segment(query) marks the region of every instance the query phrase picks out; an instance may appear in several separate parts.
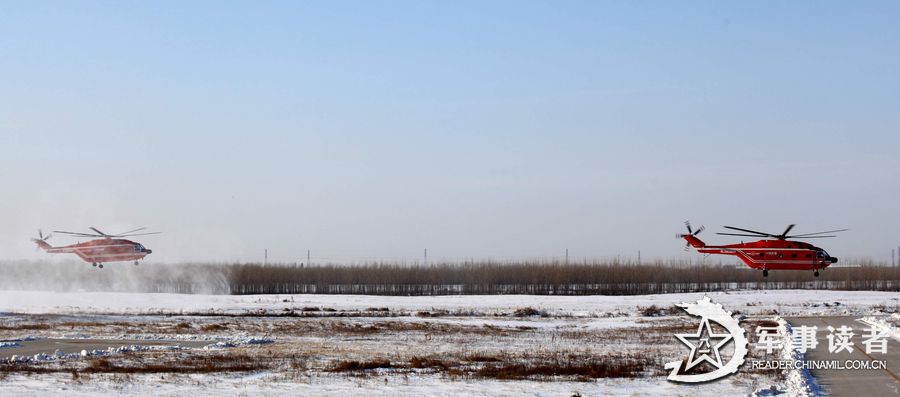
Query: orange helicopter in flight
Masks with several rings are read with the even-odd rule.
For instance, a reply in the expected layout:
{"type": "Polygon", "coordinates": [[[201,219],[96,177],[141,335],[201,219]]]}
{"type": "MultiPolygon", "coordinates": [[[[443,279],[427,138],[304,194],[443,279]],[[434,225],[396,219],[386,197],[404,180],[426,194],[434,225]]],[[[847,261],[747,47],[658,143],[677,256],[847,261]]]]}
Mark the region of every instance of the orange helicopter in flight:
{"type": "Polygon", "coordinates": [[[677,238],[686,240],[689,247],[695,248],[697,252],[705,254],[716,254],[736,256],[748,266],[754,269],[761,269],[764,277],[768,276],[770,270],[813,270],[815,278],[819,276],[819,271],[838,261],[838,258],[831,256],[823,249],[808,243],[797,241],[787,241],[791,239],[825,238],[837,236],[825,234],[846,231],[850,229],[843,229],[795,235],[787,235],[796,225],[790,224],[782,234],[773,234],[729,226],[723,226],[732,230],[739,231],[744,233],[716,233],[720,235],[737,236],[745,236],[761,238],[773,238],[746,243],[712,246],[695,237],[706,228],[702,227],[694,231],[686,220],[687,234],[677,234],[677,238]]]}
{"type": "Polygon", "coordinates": [[[53,231],[57,233],[71,235],[78,237],[96,238],[90,241],[59,247],[53,247],[47,241],[53,234],[45,235],[39,230],[38,238],[32,239],[38,247],[49,253],[73,253],[86,262],[91,263],[94,267],[103,268],[103,263],[114,262],[134,261],[134,265],[138,265],[140,260],[153,252],[141,244],[123,238],[127,237],[157,234],[161,232],[154,232],[136,233],[147,229],[143,227],[118,234],[107,234],[93,227],[89,228],[96,233],[83,233],[60,231],[53,231]]]}

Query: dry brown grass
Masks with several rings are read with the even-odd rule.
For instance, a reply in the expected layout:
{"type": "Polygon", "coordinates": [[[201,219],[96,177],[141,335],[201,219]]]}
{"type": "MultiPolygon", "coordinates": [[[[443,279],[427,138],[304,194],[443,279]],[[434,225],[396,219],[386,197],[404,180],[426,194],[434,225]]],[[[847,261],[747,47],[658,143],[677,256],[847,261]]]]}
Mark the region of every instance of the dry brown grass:
{"type": "Polygon", "coordinates": [[[513,316],[518,317],[527,317],[534,316],[547,317],[548,313],[544,310],[536,309],[532,307],[526,307],[522,308],[518,308],[513,312],[513,316]]]}
{"type": "Polygon", "coordinates": [[[107,358],[99,358],[90,360],[87,367],[82,370],[88,373],[115,373],[132,374],[155,373],[179,373],[183,374],[196,373],[241,372],[246,372],[270,369],[273,365],[272,361],[265,358],[247,354],[233,353],[231,354],[193,355],[175,360],[168,360],[160,362],[137,362],[120,365],[113,364],[107,358]]]}
{"type": "Polygon", "coordinates": [[[192,326],[192,325],[186,322],[182,322],[175,324],[173,328],[178,331],[182,331],[194,328],[192,326]]]}
{"type": "MultiPolygon", "coordinates": [[[[416,332],[436,334],[465,334],[488,335],[504,335],[532,330],[532,328],[523,326],[514,328],[499,327],[488,324],[481,326],[431,322],[379,321],[372,323],[334,322],[323,325],[323,330],[331,334],[370,335],[386,333],[399,333],[416,332]]],[[[290,324],[280,325],[279,329],[291,328],[290,324]]]]}
{"type": "Polygon", "coordinates": [[[506,380],[518,380],[531,378],[552,377],[573,377],[578,380],[586,381],[599,378],[631,378],[642,377],[648,366],[655,365],[652,360],[640,359],[633,357],[619,358],[610,361],[592,362],[544,363],[515,363],[487,364],[472,373],[476,377],[506,380]]]}
{"type": "Polygon", "coordinates": [[[74,380],[81,374],[86,373],[92,374],[99,373],[130,374],[166,373],[190,374],[195,373],[246,372],[271,369],[275,366],[272,359],[239,353],[231,354],[217,354],[209,355],[203,354],[191,355],[182,358],[176,357],[164,357],[149,361],[137,356],[130,360],[124,360],[120,363],[116,363],[112,358],[102,357],[89,359],[83,369],[70,366],[59,366],[40,364],[19,364],[0,363],[0,373],[71,373],[74,380]]]}
{"type": "Polygon", "coordinates": [[[41,323],[32,323],[28,324],[20,324],[0,325],[0,331],[5,331],[9,330],[13,331],[24,330],[46,330],[51,328],[51,324],[41,323]]]}
{"type": "Polygon", "coordinates": [[[223,323],[214,323],[216,324],[212,324],[204,325],[201,329],[202,331],[207,332],[214,332],[223,331],[228,329],[227,325],[223,323]]]}
{"type": "Polygon", "coordinates": [[[489,316],[490,314],[473,309],[461,308],[452,310],[440,309],[433,309],[429,311],[420,311],[416,312],[416,316],[423,317],[444,317],[448,316],[455,317],[468,317],[485,316],[489,316]]]}
{"type": "Polygon", "coordinates": [[[368,376],[366,371],[376,369],[388,369],[395,371],[425,370],[454,377],[475,378],[487,378],[505,380],[535,379],[540,380],[555,377],[560,377],[582,381],[587,381],[599,378],[630,378],[641,377],[653,372],[658,364],[655,359],[633,355],[612,355],[596,360],[571,354],[552,357],[520,357],[518,361],[507,361],[499,356],[476,353],[460,357],[449,355],[445,357],[427,356],[414,356],[405,361],[393,361],[383,358],[375,358],[367,360],[342,360],[331,366],[328,372],[354,372],[358,376],[368,376]]]}
{"type": "Polygon", "coordinates": [[[371,360],[362,361],[350,360],[343,360],[338,362],[327,371],[331,372],[338,372],[361,371],[382,368],[395,368],[388,359],[373,359],[371,360]]]}
{"type": "Polygon", "coordinates": [[[431,357],[421,357],[415,356],[410,358],[408,367],[416,369],[429,368],[435,368],[441,370],[446,370],[455,365],[454,364],[437,358],[431,357]]]}
{"type": "Polygon", "coordinates": [[[483,353],[471,353],[464,356],[463,358],[465,361],[476,362],[499,362],[504,360],[499,357],[494,355],[490,355],[483,353]]]}
{"type": "Polygon", "coordinates": [[[669,316],[673,315],[684,314],[684,310],[677,306],[673,305],[667,308],[654,305],[646,307],[639,306],[638,309],[639,313],[643,316],[648,317],[669,316]]]}

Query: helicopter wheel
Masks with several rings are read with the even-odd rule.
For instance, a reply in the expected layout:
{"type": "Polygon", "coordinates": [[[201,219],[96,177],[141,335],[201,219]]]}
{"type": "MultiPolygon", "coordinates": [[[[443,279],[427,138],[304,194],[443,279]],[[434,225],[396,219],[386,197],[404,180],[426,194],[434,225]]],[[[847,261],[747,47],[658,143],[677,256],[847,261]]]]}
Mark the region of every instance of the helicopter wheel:
{"type": "Polygon", "coordinates": [[[817,270],[815,271],[814,272],[814,277],[819,277],[819,271],[817,270]]]}
{"type": "Polygon", "coordinates": [[[97,267],[97,263],[92,263],[93,268],[94,267],[97,267]]]}
{"type": "Polygon", "coordinates": [[[139,265],[139,262],[138,261],[134,261],[134,265],[137,266],[139,265]]]}
{"type": "Polygon", "coordinates": [[[103,264],[101,263],[102,264],[98,264],[98,267],[102,269],[103,268],[103,264]]]}
{"type": "Polygon", "coordinates": [[[764,277],[768,277],[768,270],[766,269],[763,270],[763,275],[764,277]]]}

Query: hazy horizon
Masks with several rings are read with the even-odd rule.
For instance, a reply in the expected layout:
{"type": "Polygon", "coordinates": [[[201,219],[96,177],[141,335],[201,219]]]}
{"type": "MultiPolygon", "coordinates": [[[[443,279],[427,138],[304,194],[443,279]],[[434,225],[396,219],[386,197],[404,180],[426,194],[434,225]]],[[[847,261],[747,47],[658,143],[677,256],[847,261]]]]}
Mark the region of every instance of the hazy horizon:
{"type": "MultiPolygon", "coordinates": [[[[793,222],[795,234],[849,228],[837,238],[808,240],[840,258],[863,257],[889,262],[891,249],[900,246],[900,193],[900,55],[898,51],[900,4],[893,2],[740,3],[598,2],[298,2],[198,3],[0,2],[0,93],[0,220],[0,259],[58,260],[30,243],[38,229],[84,231],[90,226],[112,233],[143,226],[164,234],[136,238],[154,251],[145,262],[218,261],[262,261],[265,248],[272,262],[304,262],[308,248],[315,259],[418,261],[427,247],[430,260],[562,258],[632,257],[701,259],[673,237],[687,219],[708,229],[699,237],[710,244],[738,243],[741,238],[714,235],[727,225],[777,233],[793,222]]],[[[58,234],[49,242],[58,246],[78,241],[58,234]]]]}

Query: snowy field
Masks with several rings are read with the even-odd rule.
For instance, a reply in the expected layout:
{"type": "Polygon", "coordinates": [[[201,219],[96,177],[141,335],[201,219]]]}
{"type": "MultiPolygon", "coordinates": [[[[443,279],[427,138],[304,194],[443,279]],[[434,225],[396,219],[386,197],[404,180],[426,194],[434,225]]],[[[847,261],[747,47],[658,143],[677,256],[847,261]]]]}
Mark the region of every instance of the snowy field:
{"type": "Polygon", "coordinates": [[[553,296],[507,295],[476,296],[470,295],[401,297],[393,296],[341,295],[205,295],[82,292],[60,293],[41,291],[0,291],[0,313],[35,314],[168,314],[213,312],[220,313],[241,313],[260,310],[270,312],[314,306],[339,310],[362,310],[373,307],[387,307],[393,310],[417,311],[422,310],[471,310],[487,313],[500,313],[528,306],[546,310],[553,313],[589,316],[653,305],[667,307],[679,302],[694,301],[707,295],[716,302],[749,314],[768,313],[776,309],[781,315],[846,314],[863,313],[877,306],[896,306],[900,297],[894,292],[811,290],[748,291],[622,296],[553,296]],[[843,306],[831,307],[827,305],[838,301],[843,306]]]}
{"type": "Polygon", "coordinates": [[[773,389],[803,396],[803,386],[792,373],[744,370],[723,380],[696,386],[666,382],[664,363],[682,358],[686,353],[672,333],[696,331],[697,320],[671,307],[675,304],[696,301],[706,295],[740,317],[752,344],[756,325],[775,324],[781,316],[850,315],[894,325],[900,299],[896,293],[790,290],[630,296],[452,296],[396,297],[345,295],[262,295],[244,296],[108,293],[60,293],[29,291],[0,291],[0,357],[5,357],[0,378],[0,395],[103,395],[112,393],[135,395],[348,395],[632,395],[770,395],[773,389]],[[204,347],[111,349],[77,355],[48,355],[9,358],[19,341],[60,338],[197,341],[204,347]]]}

